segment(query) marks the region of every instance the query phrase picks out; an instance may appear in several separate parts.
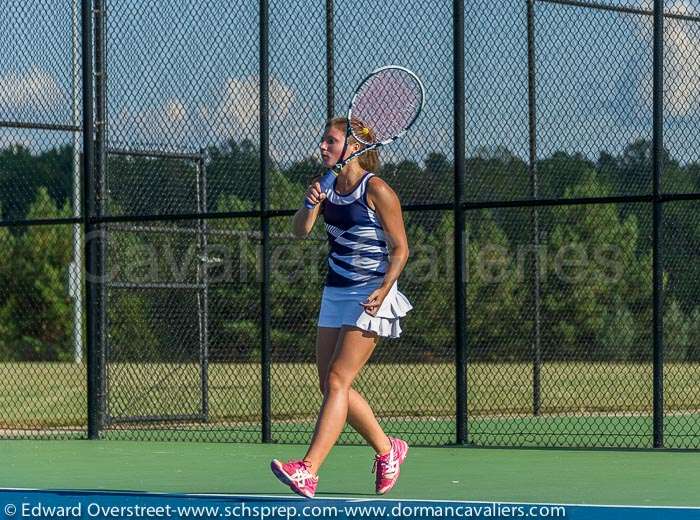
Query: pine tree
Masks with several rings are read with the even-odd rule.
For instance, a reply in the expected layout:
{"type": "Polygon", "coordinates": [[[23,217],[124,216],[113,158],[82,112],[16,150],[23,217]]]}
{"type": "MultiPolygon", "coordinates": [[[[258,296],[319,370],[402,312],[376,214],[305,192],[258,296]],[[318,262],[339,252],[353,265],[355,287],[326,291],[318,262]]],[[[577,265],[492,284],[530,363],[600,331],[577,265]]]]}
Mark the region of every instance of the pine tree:
{"type": "MultiPolygon", "coordinates": [[[[12,249],[4,253],[9,256],[3,270],[6,298],[0,310],[2,358],[10,360],[35,361],[70,361],[73,355],[72,302],[68,294],[68,266],[72,258],[72,242],[71,227],[63,225],[35,225],[27,228],[25,233],[11,240],[5,235],[6,243],[12,244],[12,249]]],[[[64,218],[70,216],[70,208],[67,202],[63,208],[57,209],[46,188],[40,188],[36,198],[28,212],[27,219],[48,218],[64,218]]]]}
{"type": "MultiPolygon", "coordinates": [[[[547,241],[547,276],[543,286],[543,329],[548,357],[555,359],[598,359],[619,358],[620,343],[623,351],[631,344],[638,344],[636,333],[643,325],[644,306],[650,301],[650,285],[645,283],[648,266],[638,260],[636,256],[638,231],[635,217],[630,216],[623,220],[614,205],[559,206],[551,212],[551,233],[547,241]],[[610,344],[612,337],[610,328],[612,323],[626,324],[627,331],[617,330],[615,334],[627,334],[631,340],[610,344]],[[629,316],[619,310],[627,304],[638,326],[629,327],[629,316]]],[[[601,197],[609,194],[608,189],[599,182],[594,171],[589,170],[579,184],[567,190],[565,197],[601,197]]],[[[635,357],[643,354],[633,353],[635,357]]]]}

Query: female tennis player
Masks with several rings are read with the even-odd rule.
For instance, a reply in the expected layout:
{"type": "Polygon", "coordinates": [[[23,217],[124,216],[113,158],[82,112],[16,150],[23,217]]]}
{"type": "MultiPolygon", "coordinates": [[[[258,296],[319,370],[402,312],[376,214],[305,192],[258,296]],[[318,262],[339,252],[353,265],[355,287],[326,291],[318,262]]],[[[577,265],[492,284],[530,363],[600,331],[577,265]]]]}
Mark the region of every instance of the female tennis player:
{"type": "MultiPolygon", "coordinates": [[[[293,219],[294,235],[303,237],[309,234],[319,214],[323,215],[329,242],[328,271],[319,314],[316,349],[320,388],[324,398],[310,446],[303,459],[284,462],[272,460],[271,467],[276,476],[296,493],[308,497],[314,496],[318,481],[318,471],[344,428],[346,421],[361,435],[376,452],[372,471],[376,471],[375,492],[383,495],[395,485],[408,450],[408,444],[401,439],[389,437],[384,433],[368,403],[352,386],[353,381],[370,357],[380,337],[398,338],[401,332],[399,320],[413,307],[397,287],[397,280],[406,263],[409,253],[399,198],[386,182],[375,175],[379,164],[377,150],[372,150],[345,164],[332,187],[324,192],[317,181],[309,187],[305,197],[314,205],[313,209],[299,208],[293,219]]],[[[325,168],[330,168],[364,146],[350,135],[346,138],[347,118],[334,118],[327,124],[320,146],[322,160],[325,168]]],[[[366,136],[372,138],[372,129],[362,128],[366,136]]]]}

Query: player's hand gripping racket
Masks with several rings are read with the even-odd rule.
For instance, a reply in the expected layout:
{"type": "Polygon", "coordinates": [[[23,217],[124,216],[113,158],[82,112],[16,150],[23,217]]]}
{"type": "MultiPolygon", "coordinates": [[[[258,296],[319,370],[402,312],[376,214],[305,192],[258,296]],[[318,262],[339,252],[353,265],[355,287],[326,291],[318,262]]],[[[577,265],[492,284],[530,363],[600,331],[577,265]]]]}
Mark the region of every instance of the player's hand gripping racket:
{"type": "MultiPolygon", "coordinates": [[[[410,70],[397,66],[386,66],[375,70],[360,83],[353,96],[348,113],[348,127],[346,133],[346,147],[348,137],[351,135],[364,147],[338,163],[324,174],[320,181],[321,191],[324,192],[330,188],[343,167],[350,161],[369,151],[389,144],[405,134],[419,116],[424,104],[424,88],[418,77],[410,70]]],[[[305,199],[305,208],[312,209],[316,205],[305,199]]]]}

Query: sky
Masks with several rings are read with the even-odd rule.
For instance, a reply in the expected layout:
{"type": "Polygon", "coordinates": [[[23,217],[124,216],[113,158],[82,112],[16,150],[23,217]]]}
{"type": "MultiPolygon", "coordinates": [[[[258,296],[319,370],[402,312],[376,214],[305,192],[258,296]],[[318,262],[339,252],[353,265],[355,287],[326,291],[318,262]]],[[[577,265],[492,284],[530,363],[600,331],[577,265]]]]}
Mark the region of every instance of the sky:
{"type": "MultiPolygon", "coordinates": [[[[107,0],[108,141],[110,147],[192,151],[228,138],[258,140],[258,52],[259,30],[258,3],[247,0],[160,0],[107,0]]],[[[539,2],[535,5],[537,147],[540,158],[562,149],[596,158],[601,150],[618,153],[634,139],[651,138],[652,17],[539,2]]],[[[355,85],[374,68],[388,64],[404,65],[418,73],[426,87],[426,108],[408,137],[387,149],[383,160],[422,159],[432,150],[452,154],[452,1],[442,0],[335,1],[336,114],[344,113],[355,85]]],[[[528,154],[528,82],[526,1],[518,0],[467,0],[465,18],[466,152],[503,146],[525,159],[528,154]]],[[[325,116],[325,2],[318,0],[270,0],[270,137],[272,158],[283,165],[315,153],[325,116]]],[[[71,123],[71,4],[70,0],[6,1],[9,6],[0,22],[2,56],[0,63],[0,119],[60,123],[71,123]]],[[[665,136],[667,149],[682,162],[700,160],[700,22],[665,19],[665,136]]],[[[71,139],[67,134],[0,129],[0,146],[18,142],[38,149],[71,139]]],[[[700,0],[666,0],[667,12],[700,15],[700,0]]],[[[649,9],[653,0],[607,0],[603,3],[649,9]]]]}

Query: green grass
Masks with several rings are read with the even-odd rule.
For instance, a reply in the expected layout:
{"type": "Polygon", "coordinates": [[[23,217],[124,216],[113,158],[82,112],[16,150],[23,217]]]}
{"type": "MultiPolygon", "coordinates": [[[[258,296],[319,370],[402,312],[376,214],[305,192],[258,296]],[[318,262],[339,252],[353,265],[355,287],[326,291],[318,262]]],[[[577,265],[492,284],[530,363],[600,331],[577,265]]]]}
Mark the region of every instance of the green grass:
{"type": "MultiPolygon", "coordinates": [[[[545,363],[542,368],[542,417],[532,417],[531,365],[523,363],[474,364],[468,366],[469,430],[473,443],[503,445],[650,446],[652,400],[651,365],[644,364],[545,363]]],[[[365,396],[386,428],[425,444],[442,444],[454,441],[455,375],[451,364],[369,364],[357,380],[356,388],[365,396]]],[[[6,430],[78,427],[78,435],[83,435],[86,422],[86,366],[68,363],[0,363],[0,428],[6,430]]],[[[197,412],[200,396],[198,368],[194,365],[174,364],[111,364],[109,376],[110,411],[112,415],[189,414],[197,412]]],[[[153,433],[154,438],[173,437],[217,439],[217,429],[221,440],[245,440],[253,442],[259,440],[260,372],[258,364],[211,364],[209,370],[209,424],[185,423],[170,425],[171,432],[153,433]]],[[[321,399],[314,364],[274,364],[271,371],[273,434],[281,442],[307,442],[321,399]]],[[[666,433],[671,445],[696,446],[700,443],[700,364],[667,364],[665,378],[666,433]]],[[[122,438],[143,434],[147,429],[121,425],[110,435],[122,438]]],[[[362,440],[350,430],[343,439],[350,444],[362,440]]]]}

